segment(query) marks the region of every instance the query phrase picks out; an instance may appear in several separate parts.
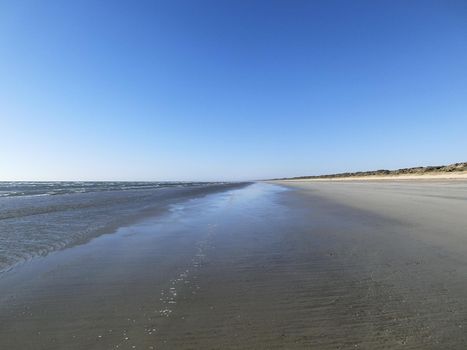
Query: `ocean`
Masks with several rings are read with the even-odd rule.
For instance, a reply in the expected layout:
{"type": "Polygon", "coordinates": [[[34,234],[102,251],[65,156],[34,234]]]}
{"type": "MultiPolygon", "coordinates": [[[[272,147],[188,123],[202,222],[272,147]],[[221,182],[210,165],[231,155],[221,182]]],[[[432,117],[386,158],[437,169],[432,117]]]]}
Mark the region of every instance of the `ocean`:
{"type": "Polygon", "coordinates": [[[170,206],[177,201],[218,190],[229,185],[224,183],[174,182],[0,182],[0,273],[17,264],[75,244],[84,242],[103,233],[111,232],[116,228],[144,216],[153,215],[162,210],[170,210],[170,206]]]}

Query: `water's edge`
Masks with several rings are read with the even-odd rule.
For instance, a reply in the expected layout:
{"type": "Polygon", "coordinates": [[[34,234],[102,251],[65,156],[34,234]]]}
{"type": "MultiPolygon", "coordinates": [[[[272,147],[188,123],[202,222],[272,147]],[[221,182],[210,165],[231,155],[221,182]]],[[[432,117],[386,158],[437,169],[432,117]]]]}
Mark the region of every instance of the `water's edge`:
{"type": "Polygon", "coordinates": [[[0,275],[36,258],[46,256],[52,252],[84,244],[101,235],[113,233],[120,227],[132,224],[149,217],[159,215],[168,211],[171,205],[177,204],[194,198],[203,197],[210,194],[247,186],[252,183],[227,183],[201,184],[197,183],[190,186],[185,186],[153,188],[149,189],[100,191],[89,193],[71,193],[63,195],[45,196],[21,196],[3,197],[0,203],[0,275]]]}

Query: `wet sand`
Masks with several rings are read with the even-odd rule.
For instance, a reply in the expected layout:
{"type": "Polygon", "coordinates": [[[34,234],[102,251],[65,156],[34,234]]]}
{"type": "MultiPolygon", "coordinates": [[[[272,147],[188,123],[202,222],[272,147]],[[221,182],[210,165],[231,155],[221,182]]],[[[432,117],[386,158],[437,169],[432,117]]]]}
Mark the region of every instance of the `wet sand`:
{"type": "Polygon", "coordinates": [[[213,194],[174,206],[170,212],[118,229],[115,233],[99,237],[85,244],[53,253],[44,258],[39,258],[0,275],[0,349],[331,349],[464,349],[467,339],[467,182],[405,182],[401,183],[341,182],[255,184],[244,188],[213,194]]]}

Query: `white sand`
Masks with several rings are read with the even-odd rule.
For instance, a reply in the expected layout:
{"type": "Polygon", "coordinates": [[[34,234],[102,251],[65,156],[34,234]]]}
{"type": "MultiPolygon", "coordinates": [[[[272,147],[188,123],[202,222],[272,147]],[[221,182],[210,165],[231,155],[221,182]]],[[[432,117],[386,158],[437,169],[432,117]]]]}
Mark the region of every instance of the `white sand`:
{"type": "Polygon", "coordinates": [[[458,179],[463,180],[467,179],[467,172],[456,172],[454,173],[444,173],[422,174],[393,175],[386,175],[388,176],[381,175],[359,176],[344,177],[336,178],[321,178],[299,179],[282,180],[280,181],[295,182],[300,182],[333,181],[360,181],[377,180],[375,181],[384,180],[388,180],[392,181],[399,180],[454,180],[458,179]]]}

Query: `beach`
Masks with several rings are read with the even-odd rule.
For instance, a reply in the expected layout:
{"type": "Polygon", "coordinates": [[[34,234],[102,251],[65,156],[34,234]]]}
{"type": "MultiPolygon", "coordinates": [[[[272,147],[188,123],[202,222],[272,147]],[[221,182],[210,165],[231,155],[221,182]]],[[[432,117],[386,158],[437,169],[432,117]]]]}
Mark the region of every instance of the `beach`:
{"type": "Polygon", "coordinates": [[[315,178],[302,179],[300,178],[283,180],[289,182],[311,182],[322,181],[326,182],[333,181],[389,181],[420,180],[425,181],[430,180],[434,181],[453,180],[467,180],[467,172],[463,171],[457,172],[441,172],[439,173],[429,172],[425,174],[409,174],[387,175],[363,175],[341,176],[334,176],[326,177],[326,176],[315,178]]]}
{"type": "Polygon", "coordinates": [[[179,197],[176,201],[165,198],[164,210],[148,209],[146,215],[116,224],[113,229],[16,265],[0,274],[0,349],[342,349],[463,349],[467,341],[467,180],[406,181],[283,181],[236,185],[179,197]]]}

